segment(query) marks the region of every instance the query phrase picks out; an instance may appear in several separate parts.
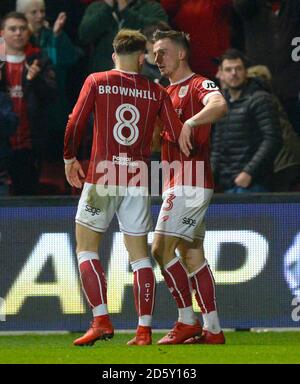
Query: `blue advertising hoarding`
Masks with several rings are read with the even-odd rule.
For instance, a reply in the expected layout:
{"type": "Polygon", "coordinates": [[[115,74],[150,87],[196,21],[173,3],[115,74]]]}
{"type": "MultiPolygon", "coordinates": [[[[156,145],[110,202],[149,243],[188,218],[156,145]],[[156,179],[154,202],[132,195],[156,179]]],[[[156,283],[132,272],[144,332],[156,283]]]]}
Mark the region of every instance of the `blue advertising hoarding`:
{"type": "MultiPolygon", "coordinates": [[[[291,196],[238,198],[215,197],[207,215],[207,229],[205,243],[206,256],[214,273],[217,286],[218,308],[223,328],[243,329],[257,327],[261,328],[280,327],[300,327],[300,294],[300,198],[291,196]]],[[[9,200],[0,200],[0,294],[5,312],[5,321],[0,321],[0,331],[35,330],[79,331],[86,328],[91,317],[91,312],[81,291],[75,252],[74,223],[77,199],[67,199],[9,200]]],[[[100,252],[100,257],[107,275],[108,285],[108,305],[115,327],[121,329],[134,329],[137,324],[132,288],[133,279],[118,223],[114,220],[104,239],[100,252]]],[[[158,284],[154,318],[154,328],[169,328],[177,317],[175,304],[163,281],[159,268],[153,263],[158,284]]],[[[152,209],[154,223],[157,218],[160,205],[154,202],[152,209]]],[[[149,251],[153,236],[152,232],[149,236],[149,251]]]]}

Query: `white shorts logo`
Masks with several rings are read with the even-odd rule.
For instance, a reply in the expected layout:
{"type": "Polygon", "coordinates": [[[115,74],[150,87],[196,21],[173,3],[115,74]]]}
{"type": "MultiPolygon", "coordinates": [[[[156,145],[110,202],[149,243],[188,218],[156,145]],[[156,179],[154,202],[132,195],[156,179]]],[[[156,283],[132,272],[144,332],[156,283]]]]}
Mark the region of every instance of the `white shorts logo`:
{"type": "Polygon", "coordinates": [[[117,124],[114,126],[113,133],[115,139],[119,144],[129,146],[135,143],[138,139],[139,135],[139,131],[137,125],[140,119],[140,113],[138,109],[134,105],[130,104],[122,104],[117,108],[116,113],[117,124]],[[128,137],[123,136],[123,132],[124,128],[129,129],[130,133],[128,137]],[[125,113],[132,115],[129,119],[125,117],[125,113]]]}
{"type": "Polygon", "coordinates": [[[179,98],[182,98],[186,96],[188,92],[189,87],[188,85],[186,86],[182,86],[180,89],[178,94],[179,98]]]}
{"type": "Polygon", "coordinates": [[[205,90],[209,90],[213,91],[215,90],[219,90],[218,86],[212,81],[210,80],[205,80],[204,82],[203,80],[202,86],[205,90]]]}

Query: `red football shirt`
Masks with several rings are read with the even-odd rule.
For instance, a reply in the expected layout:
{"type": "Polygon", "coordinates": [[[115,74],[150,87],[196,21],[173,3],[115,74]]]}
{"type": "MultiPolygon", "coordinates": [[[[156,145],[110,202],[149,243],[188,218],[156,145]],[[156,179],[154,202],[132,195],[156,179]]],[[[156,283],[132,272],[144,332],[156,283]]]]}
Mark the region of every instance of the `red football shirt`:
{"type": "MultiPolygon", "coordinates": [[[[77,150],[91,111],[94,115],[93,143],[89,167],[86,181],[93,184],[102,183],[103,167],[106,161],[115,166],[117,173],[131,172],[139,166],[139,162],[147,163],[150,159],[152,138],[156,119],[158,116],[162,121],[170,140],[176,141],[180,134],[182,124],[179,120],[166,90],[139,74],[116,70],[91,74],[85,81],[78,100],[69,119],[65,133],[64,158],[69,159],[76,157],[77,150]],[[118,170],[122,167],[121,172],[118,170]]],[[[123,184],[117,176],[116,185],[123,184]]],[[[110,179],[107,184],[115,184],[110,179]]],[[[128,175],[128,180],[134,175],[128,175]]]]}
{"type": "MultiPolygon", "coordinates": [[[[190,157],[186,157],[180,150],[178,145],[166,140],[163,141],[162,150],[162,159],[170,163],[178,160],[181,164],[185,163],[186,167],[179,170],[175,169],[170,179],[166,179],[164,185],[165,190],[175,185],[185,185],[198,186],[206,188],[214,188],[212,173],[210,163],[210,138],[211,124],[208,124],[193,128],[193,150],[190,157]]],[[[208,101],[209,97],[216,94],[221,94],[215,83],[199,75],[193,74],[186,79],[184,79],[177,83],[171,84],[167,89],[172,101],[172,103],[181,121],[184,122],[198,113],[204,108],[208,101]]]]}
{"type": "Polygon", "coordinates": [[[13,108],[19,119],[19,125],[15,134],[11,138],[10,140],[13,150],[30,149],[32,146],[31,139],[31,135],[28,116],[27,106],[23,91],[22,82],[23,73],[25,65],[25,57],[13,56],[7,56],[7,62],[5,67],[6,71],[5,75],[8,88],[13,104],[13,108]]]}

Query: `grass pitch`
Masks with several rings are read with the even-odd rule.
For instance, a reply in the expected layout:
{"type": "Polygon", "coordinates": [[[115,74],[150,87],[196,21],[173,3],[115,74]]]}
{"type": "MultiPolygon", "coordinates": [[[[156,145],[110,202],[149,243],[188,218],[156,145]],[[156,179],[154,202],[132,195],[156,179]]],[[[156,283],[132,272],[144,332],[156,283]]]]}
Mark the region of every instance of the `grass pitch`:
{"type": "Polygon", "coordinates": [[[92,347],[74,347],[71,342],[80,334],[54,335],[33,335],[11,336],[0,336],[0,364],[16,363],[23,364],[37,364],[41,363],[56,364],[78,364],[82,363],[105,364],[199,364],[254,363],[258,364],[263,363],[277,364],[284,363],[300,363],[300,332],[274,332],[262,333],[240,332],[230,332],[225,335],[227,344],[223,346],[193,345],[158,346],[155,342],[164,334],[153,334],[153,345],[144,347],[126,346],[126,342],[132,337],[133,333],[123,334],[116,334],[112,340],[98,342],[92,347]]]}

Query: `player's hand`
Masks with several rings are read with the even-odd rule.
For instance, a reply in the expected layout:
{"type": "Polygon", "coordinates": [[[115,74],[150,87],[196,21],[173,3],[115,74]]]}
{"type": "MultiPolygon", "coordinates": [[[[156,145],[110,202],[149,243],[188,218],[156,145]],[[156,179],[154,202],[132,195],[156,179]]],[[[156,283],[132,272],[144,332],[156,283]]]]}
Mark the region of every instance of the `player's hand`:
{"type": "Polygon", "coordinates": [[[69,164],[65,164],[65,172],[68,183],[73,187],[75,187],[79,189],[82,188],[83,183],[81,179],[79,178],[85,178],[85,175],[81,166],[81,165],[77,159],[73,163],[69,164]]]}
{"type": "Polygon", "coordinates": [[[245,172],[241,172],[235,179],[234,181],[236,185],[236,186],[244,188],[248,188],[250,185],[252,181],[252,176],[245,172]]]}
{"type": "Polygon", "coordinates": [[[182,128],[180,136],[178,141],[181,150],[188,158],[193,147],[192,142],[192,129],[190,125],[186,124],[184,124],[182,128]]]}
{"type": "Polygon", "coordinates": [[[41,69],[39,65],[39,61],[37,60],[38,59],[34,60],[32,64],[28,68],[28,72],[26,78],[26,79],[30,81],[35,79],[38,75],[40,73],[41,69]]]}
{"type": "Polygon", "coordinates": [[[62,31],[66,22],[67,16],[65,12],[60,12],[54,24],[53,28],[53,32],[55,36],[58,36],[62,31]]]}

